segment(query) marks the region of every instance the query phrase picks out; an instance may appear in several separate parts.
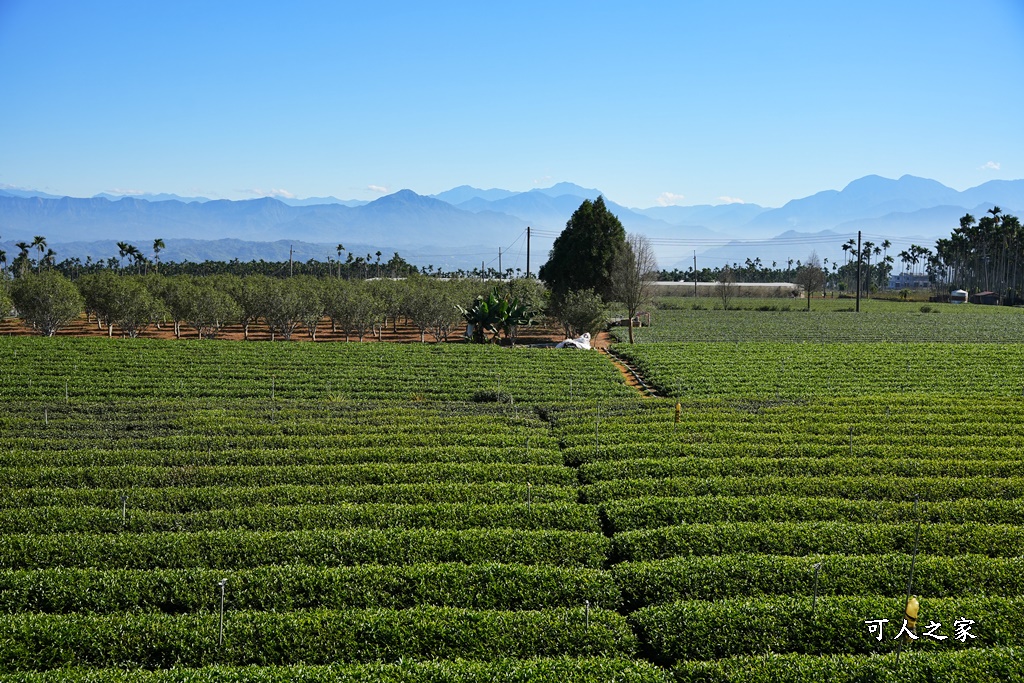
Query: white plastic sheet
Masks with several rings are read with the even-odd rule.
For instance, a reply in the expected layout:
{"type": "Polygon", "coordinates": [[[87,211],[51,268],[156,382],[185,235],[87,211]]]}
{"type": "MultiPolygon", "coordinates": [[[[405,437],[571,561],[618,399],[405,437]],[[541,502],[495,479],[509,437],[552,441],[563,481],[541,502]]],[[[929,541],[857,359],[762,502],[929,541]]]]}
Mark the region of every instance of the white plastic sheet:
{"type": "Polygon", "coordinates": [[[574,339],[567,339],[557,344],[555,348],[570,348],[587,350],[591,349],[590,341],[591,337],[589,333],[585,332],[581,336],[574,339]]]}

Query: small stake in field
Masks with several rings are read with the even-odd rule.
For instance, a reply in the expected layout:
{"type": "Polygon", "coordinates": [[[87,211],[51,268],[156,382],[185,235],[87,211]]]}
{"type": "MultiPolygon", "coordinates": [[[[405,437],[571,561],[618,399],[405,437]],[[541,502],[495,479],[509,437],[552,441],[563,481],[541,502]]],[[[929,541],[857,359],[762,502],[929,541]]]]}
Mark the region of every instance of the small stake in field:
{"type": "Polygon", "coordinates": [[[44,408],[44,424],[48,426],[48,408],[44,408]]]}
{"type": "Polygon", "coordinates": [[[585,625],[587,629],[589,629],[590,619],[590,604],[589,600],[585,600],[585,625]]]}
{"type": "Polygon", "coordinates": [[[853,454],[853,428],[851,425],[850,430],[850,455],[852,458],[853,454]]]}
{"type": "Polygon", "coordinates": [[[66,378],[65,383],[65,404],[69,403],[69,392],[68,381],[66,378]]]}
{"type": "Polygon", "coordinates": [[[814,565],[813,564],[814,572],[813,597],[812,602],[812,616],[816,609],[816,604],[818,589],[818,581],[820,570],[822,566],[822,562],[819,562],[814,565]]]}
{"type": "Polygon", "coordinates": [[[528,512],[532,515],[532,483],[528,482],[527,487],[527,494],[528,512]]]}
{"type": "MultiPolygon", "coordinates": [[[[917,599],[912,597],[912,591],[921,524],[921,520],[917,513],[919,505],[919,496],[915,494],[915,501],[913,510],[913,514],[917,519],[914,548],[913,552],[906,597],[904,618],[908,623],[908,627],[912,630],[916,625],[916,620],[918,613],[919,605],[917,599]]],[[[902,638],[898,644],[896,662],[896,667],[898,668],[905,638],[902,638]]]]}
{"type": "Polygon", "coordinates": [[[225,596],[225,589],[227,581],[227,578],[223,578],[218,583],[221,589],[220,602],[219,638],[218,643],[219,647],[223,645],[224,631],[224,618],[225,596]]]}
{"type": "Polygon", "coordinates": [[[126,507],[128,496],[123,493],[121,497],[122,509],[122,521],[123,525],[126,525],[126,507]]]}

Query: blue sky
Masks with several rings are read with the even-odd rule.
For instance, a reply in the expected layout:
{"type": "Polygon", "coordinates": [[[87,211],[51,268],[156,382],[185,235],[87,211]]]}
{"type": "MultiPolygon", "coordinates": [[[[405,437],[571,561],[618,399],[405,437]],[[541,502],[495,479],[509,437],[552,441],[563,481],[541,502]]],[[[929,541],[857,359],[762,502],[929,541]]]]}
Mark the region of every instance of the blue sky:
{"type": "Polygon", "coordinates": [[[83,197],[100,192],[164,192],[236,199],[271,194],[369,199],[404,188],[431,195],[461,184],[523,191],[565,180],[600,189],[616,202],[635,207],[744,201],[773,206],[871,174],[925,176],[961,190],[995,178],[1024,178],[1024,3],[1019,0],[804,2],[389,2],[141,2],[0,0],[0,60],[4,73],[0,110],[0,184],[83,197]]]}

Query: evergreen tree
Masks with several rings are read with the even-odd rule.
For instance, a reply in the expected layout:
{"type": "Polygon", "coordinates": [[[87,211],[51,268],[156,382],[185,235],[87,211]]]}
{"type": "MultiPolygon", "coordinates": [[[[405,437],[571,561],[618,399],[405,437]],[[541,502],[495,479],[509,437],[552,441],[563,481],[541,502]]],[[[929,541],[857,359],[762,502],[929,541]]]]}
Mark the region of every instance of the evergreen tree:
{"type": "Polygon", "coordinates": [[[567,292],[591,289],[607,300],[610,296],[612,276],[615,260],[620,251],[625,250],[626,234],[620,221],[606,208],[603,198],[599,196],[595,201],[585,200],[569,219],[564,230],[555,241],[549,255],[548,261],[540,268],[539,275],[556,297],[563,297],[567,292]]]}

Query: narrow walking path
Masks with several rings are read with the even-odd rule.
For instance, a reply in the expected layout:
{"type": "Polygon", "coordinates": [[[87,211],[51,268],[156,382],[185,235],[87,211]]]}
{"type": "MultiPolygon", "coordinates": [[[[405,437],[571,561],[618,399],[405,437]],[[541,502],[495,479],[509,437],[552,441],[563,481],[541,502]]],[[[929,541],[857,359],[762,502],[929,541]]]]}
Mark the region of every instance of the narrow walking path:
{"type": "Polygon", "coordinates": [[[609,358],[623,376],[627,384],[638,391],[643,397],[657,397],[661,395],[656,388],[649,383],[636,366],[611,349],[611,345],[616,340],[607,332],[601,332],[597,336],[592,345],[595,349],[609,358]]]}

